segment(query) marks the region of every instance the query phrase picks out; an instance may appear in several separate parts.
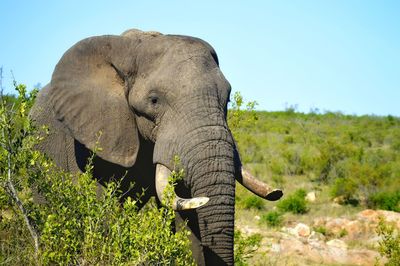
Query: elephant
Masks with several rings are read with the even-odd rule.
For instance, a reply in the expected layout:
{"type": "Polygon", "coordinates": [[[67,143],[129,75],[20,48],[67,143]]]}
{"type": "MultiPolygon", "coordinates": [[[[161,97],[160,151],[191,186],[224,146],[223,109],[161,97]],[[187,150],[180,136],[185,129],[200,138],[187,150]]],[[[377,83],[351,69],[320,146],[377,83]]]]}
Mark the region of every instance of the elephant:
{"type": "Polygon", "coordinates": [[[94,36],[81,40],[66,51],[56,66],[49,83],[39,93],[30,114],[37,125],[47,125],[50,133],[38,147],[63,169],[71,172],[84,171],[85,166],[96,145],[101,146],[93,162],[93,176],[103,185],[112,178],[123,178],[121,187],[124,197],[134,197],[145,188],[141,201],[144,205],[153,195],[161,202],[167,178],[174,166],[173,157],[178,156],[186,175],[175,187],[176,196],[173,205],[176,212],[176,223],[187,221],[194,259],[200,265],[233,265],[235,182],[237,180],[255,194],[269,200],[277,200],[283,195],[281,190],[273,189],[242,168],[236,144],[227,125],[227,108],[231,87],[220,70],[217,54],[210,44],[195,37],[172,35],[130,29],[119,35],[94,36]],[[129,186],[133,180],[135,187],[129,186]]]}

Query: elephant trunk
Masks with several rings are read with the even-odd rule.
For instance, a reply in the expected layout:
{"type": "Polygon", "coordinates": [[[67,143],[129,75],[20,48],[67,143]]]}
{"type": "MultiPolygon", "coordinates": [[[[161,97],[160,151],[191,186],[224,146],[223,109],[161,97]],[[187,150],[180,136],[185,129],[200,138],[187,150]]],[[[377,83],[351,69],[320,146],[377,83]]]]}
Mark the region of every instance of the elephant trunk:
{"type": "Polygon", "coordinates": [[[194,131],[195,137],[191,138],[197,140],[185,148],[182,161],[187,168],[187,180],[191,193],[191,197],[196,197],[205,196],[209,198],[209,202],[202,207],[196,209],[199,223],[199,233],[203,249],[205,265],[233,265],[234,221],[235,183],[235,160],[234,143],[231,134],[225,125],[219,126],[206,126],[194,131]],[[214,138],[210,136],[210,132],[213,132],[214,138]]]}
{"type": "MultiPolygon", "coordinates": [[[[197,213],[199,221],[199,226],[201,241],[203,247],[206,265],[219,265],[224,264],[229,265],[233,265],[234,223],[234,191],[233,193],[235,184],[225,184],[216,191],[212,189],[203,188],[197,191],[208,191],[205,193],[195,192],[194,195],[199,194],[206,194],[210,199],[208,203],[204,207],[197,209],[197,213]]],[[[226,179],[232,179],[234,174],[224,173],[219,174],[226,179]]]]}
{"type": "Polygon", "coordinates": [[[199,265],[234,265],[234,222],[235,188],[235,175],[240,169],[240,163],[233,138],[228,128],[223,110],[217,96],[213,96],[205,89],[201,94],[192,97],[193,101],[184,101],[175,105],[176,109],[172,112],[164,115],[163,120],[169,122],[161,125],[157,128],[153,160],[154,164],[161,164],[170,169],[175,168],[171,161],[175,154],[179,156],[181,165],[185,172],[185,178],[178,186],[176,191],[179,196],[190,198],[206,197],[210,200],[204,205],[192,211],[184,211],[179,214],[184,219],[189,218],[188,228],[192,231],[192,236],[196,244],[191,249],[196,251],[195,257],[199,265]],[[200,249],[196,249],[199,243],[200,249]],[[187,111],[189,106],[191,111],[187,111]]]}

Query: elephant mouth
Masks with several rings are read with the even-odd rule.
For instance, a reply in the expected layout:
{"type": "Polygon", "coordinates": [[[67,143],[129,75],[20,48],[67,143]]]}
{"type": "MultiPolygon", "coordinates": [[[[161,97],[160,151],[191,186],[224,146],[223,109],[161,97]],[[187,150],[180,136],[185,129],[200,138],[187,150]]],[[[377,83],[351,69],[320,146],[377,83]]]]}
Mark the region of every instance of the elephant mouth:
{"type": "MultiPolygon", "coordinates": [[[[283,195],[282,190],[273,188],[252,175],[246,169],[242,168],[241,169],[240,175],[236,176],[236,180],[249,190],[255,194],[267,200],[271,201],[275,201],[280,199],[283,195]]],[[[184,210],[196,209],[207,204],[210,198],[207,197],[181,198],[173,192],[174,194],[172,197],[172,208],[177,211],[184,210]]],[[[172,172],[165,166],[161,164],[156,164],[156,190],[158,198],[162,204],[165,202],[166,189],[168,184],[168,179],[172,172]]]]}

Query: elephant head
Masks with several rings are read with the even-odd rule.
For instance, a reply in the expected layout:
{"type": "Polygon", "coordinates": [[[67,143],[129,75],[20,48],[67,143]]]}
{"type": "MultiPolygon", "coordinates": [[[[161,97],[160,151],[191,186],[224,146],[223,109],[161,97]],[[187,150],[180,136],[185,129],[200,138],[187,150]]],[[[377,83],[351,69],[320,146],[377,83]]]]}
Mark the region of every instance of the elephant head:
{"type": "MultiPolygon", "coordinates": [[[[245,172],[242,174],[240,161],[234,141],[226,121],[227,105],[231,88],[220,69],[216,52],[209,44],[197,38],[130,30],[119,36],[103,36],[93,37],[80,41],[66,52],[57,65],[52,77],[48,98],[57,120],[62,123],[69,135],[90,149],[94,148],[98,139],[98,132],[102,132],[99,146],[103,149],[97,153],[102,159],[127,168],[134,166],[140,149],[141,140],[149,141],[153,146],[153,165],[148,167],[157,166],[157,188],[159,197],[165,184],[165,177],[174,166],[173,161],[174,156],[179,156],[185,172],[185,177],[177,192],[183,196],[200,200],[195,207],[205,204],[191,213],[196,217],[197,235],[202,247],[205,264],[233,264],[234,205],[235,199],[235,178],[255,193],[265,198],[275,199],[280,197],[280,191],[274,191],[245,172]]],[[[179,197],[174,207],[186,208],[179,197]]],[[[194,206],[189,202],[189,208],[194,206]]]]}

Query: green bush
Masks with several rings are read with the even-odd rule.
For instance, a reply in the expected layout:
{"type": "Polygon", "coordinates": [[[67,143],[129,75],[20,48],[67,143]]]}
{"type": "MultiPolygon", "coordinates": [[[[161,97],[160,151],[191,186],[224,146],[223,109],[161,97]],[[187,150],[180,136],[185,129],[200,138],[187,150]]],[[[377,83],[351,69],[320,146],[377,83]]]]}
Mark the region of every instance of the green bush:
{"type": "Polygon", "coordinates": [[[376,194],[371,196],[370,200],[373,207],[377,209],[381,209],[386,210],[400,212],[400,191],[395,191],[397,192],[380,192],[376,194]]]}
{"type": "Polygon", "coordinates": [[[256,101],[248,102],[246,104],[246,110],[243,110],[244,101],[242,96],[239,92],[235,92],[228,114],[228,120],[229,126],[235,137],[238,130],[243,127],[250,127],[254,126],[258,119],[257,112],[254,110],[257,103],[256,101]]]}
{"type": "Polygon", "coordinates": [[[348,231],[346,229],[342,228],[339,233],[338,236],[340,238],[344,237],[344,236],[348,235],[348,231]]]}
{"type": "Polygon", "coordinates": [[[273,173],[277,175],[282,175],[286,173],[287,164],[283,158],[279,157],[272,157],[269,161],[269,166],[272,172],[273,173]]]}
{"type": "Polygon", "coordinates": [[[260,210],[264,208],[264,200],[257,196],[252,195],[250,196],[245,198],[242,202],[242,206],[246,209],[256,209],[260,210]]]}
{"type": "Polygon", "coordinates": [[[271,179],[275,182],[276,185],[277,183],[277,186],[283,187],[282,186],[285,182],[285,180],[283,176],[281,175],[274,175],[276,174],[272,175],[271,179]]]}
{"type": "Polygon", "coordinates": [[[288,135],[284,137],[284,143],[291,144],[293,144],[295,142],[293,136],[289,135],[288,135]]]}
{"type": "Polygon", "coordinates": [[[325,236],[328,236],[328,231],[326,227],[324,226],[318,226],[313,228],[314,231],[319,233],[325,236]]]}
{"type": "Polygon", "coordinates": [[[299,189],[284,199],[280,200],[277,205],[277,207],[281,210],[285,212],[291,212],[295,214],[303,214],[307,212],[308,210],[307,203],[305,199],[306,192],[302,189],[299,189]]]}
{"type": "MultiPolygon", "coordinates": [[[[109,182],[102,196],[96,194],[96,183],[90,173],[92,169],[88,167],[86,172],[80,175],[77,179],[78,184],[74,184],[68,175],[56,173],[45,177],[45,186],[41,185],[40,192],[50,204],[43,207],[40,212],[42,220],[41,234],[42,258],[44,264],[80,264],[84,262],[93,265],[103,264],[112,265],[146,263],[150,264],[159,263],[163,265],[168,264],[188,265],[193,263],[189,246],[188,232],[182,229],[173,234],[171,229],[174,223],[175,213],[171,207],[163,207],[159,209],[154,204],[139,212],[135,201],[128,197],[122,207],[116,194],[119,188],[119,182],[109,182]]],[[[166,206],[171,206],[172,195],[171,187],[167,192],[166,206]]],[[[174,172],[170,184],[179,176],[179,172],[174,172]]]]}
{"type": "Polygon", "coordinates": [[[287,149],[283,150],[282,154],[285,159],[286,159],[288,172],[287,174],[292,175],[300,175],[304,174],[304,168],[302,167],[301,156],[300,152],[298,147],[292,147],[287,149]]]}
{"type": "Polygon", "coordinates": [[[396,266],[400,265],[400,232],[395,230],[395,226],[389,224],[382,219],[381,219],[378,225],[377,232],[382,239],[379,243],[379,251],[381,255],[386,257],[389,260],[384,265],[392,266],[396,266]]]}
{"type": "Polygon", "coordinates": [[[320,152],[319,162],[318,166],[320,167],[319,172],[319,181],[326,182],[337,176],[334,175],[337,163],[349,156],[353,151],[351,145],[344,145],[330,139],[328,139],[325,143],[319,146],[320,152]]]}
{"type": "Polygon", "coordinates": [[[272,227],[277,227],[281,225],[283,220],[282,214],[280,212],[274,211],[270,211],[261,215],[260,219],[260,223],[264,223],[272,227]]]}
{"type": "Polygon", "coordinates": [[[262,237],[260,234],[255,234],[248,236],[243,236],[240,231],[236,230],[235,229],[234,236],[235,245],[234,250],[234,259],[235,265],[242,266],[248,265],[247,262],[248,259],[254,256],[254,254],[257,250],[259,248],[262,237]]]}
{"type": "Polygon", "coordinates": [[[357,181],[351,178],[337,178],[334,182],[331,188],[331,195],[334,197],[342,197],[343,199],[343,203],[347,204],[351,204],[357,201],[355,200],[357,191],[358,188],[357,181]]]}
{"type": "Polygon", "coordinates": [[[307,194],[305,190],[303,189],[299,189],[295,191],[293,195],[297,197],[304,198],[305,198],[307,194]]]}

